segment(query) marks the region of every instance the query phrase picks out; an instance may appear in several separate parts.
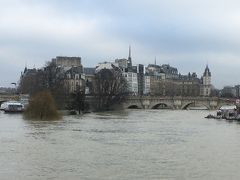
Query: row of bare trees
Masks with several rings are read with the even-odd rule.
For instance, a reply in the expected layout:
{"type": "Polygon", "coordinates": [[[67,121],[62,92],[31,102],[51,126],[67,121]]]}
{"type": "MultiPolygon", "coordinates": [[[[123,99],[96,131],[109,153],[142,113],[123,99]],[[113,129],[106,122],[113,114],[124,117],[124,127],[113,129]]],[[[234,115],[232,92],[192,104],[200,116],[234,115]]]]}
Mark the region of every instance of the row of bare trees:
{"type": "MultiPolygon", "coordinates": [[[[54,62],[48,62],[44,68],[40,69],[32,69],[24,73],[21,78],[18,89],[19,93],[26,93],[32,95],[34,95],[39,92],[46,90],[50,91],[59,109],[73,109],[79,112],[84,111],[88,106],[85,100],[85,93],[81,88],[77,88],[75,92],[69,93],[68,88],[64,82],[65,75],[61,68],[58,68],[54,62]]],[[[91,93],[94,98],[94,102],[91,106],[98,110],[108,110],[112,108],[114,104],[121,102],[124,98],[127,93],[127,83],[125,79],[122,75],[121,70],[116,67],[112,69],[103,69],[96,73],[94,79],[92,83],[92,91],[91,93]]]]}

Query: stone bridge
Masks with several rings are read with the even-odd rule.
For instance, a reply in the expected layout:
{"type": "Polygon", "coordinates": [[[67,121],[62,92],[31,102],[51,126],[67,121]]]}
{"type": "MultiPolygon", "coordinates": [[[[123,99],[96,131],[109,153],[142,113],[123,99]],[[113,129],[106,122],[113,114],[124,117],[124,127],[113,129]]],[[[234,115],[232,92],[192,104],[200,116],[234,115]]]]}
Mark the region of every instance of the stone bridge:
{"type": "Polygon", "coordinates": [[[132,97],[127,97],[125,102],[123,104],[123,108],[125,109],[129,108],[142,109],[161,109],[165,108],[174,109],[186,109],[189,107],[205,107],[206,109],[213,110],[218,109],[223,106],[228,105],[235,105],[235,99],[230,99],[214,97],[169,97],[149,96],[130,96],[132,97]]]}

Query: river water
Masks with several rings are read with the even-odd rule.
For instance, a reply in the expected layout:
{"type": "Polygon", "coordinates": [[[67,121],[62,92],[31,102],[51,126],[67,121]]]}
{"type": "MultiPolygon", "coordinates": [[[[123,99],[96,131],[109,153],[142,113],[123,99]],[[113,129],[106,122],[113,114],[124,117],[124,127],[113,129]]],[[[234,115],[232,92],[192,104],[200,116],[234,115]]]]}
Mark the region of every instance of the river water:
{"type": "Polygon", "coordinates": [[[24,120],[20,114],[5,114],[0,111],[0,180],[44,180],[48,179],[67,180],[75,180],[79,179],[88,180],[116,180],[128,180],[175,179],[225,179],[240,179],[240,124],[236,122],[230,122],[223,120],[203,119],[210,111],[183,111],[161,110],[127,110],[129,111],[98,113],[93,113],[80,116],[66,116],[61,120],[52,122],[46,121],[34,121],[24,120]]]}

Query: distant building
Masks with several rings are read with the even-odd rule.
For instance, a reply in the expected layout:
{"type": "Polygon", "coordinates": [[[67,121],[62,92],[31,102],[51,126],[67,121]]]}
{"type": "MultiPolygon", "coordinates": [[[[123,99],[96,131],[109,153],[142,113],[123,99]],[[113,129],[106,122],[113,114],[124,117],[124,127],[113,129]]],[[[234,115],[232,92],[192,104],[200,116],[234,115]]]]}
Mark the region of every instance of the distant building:
{"type": "Polygon", "coordinates": [[[150,81],[151,76],[145,75],[144,78],[144,95],[150,95],[151,89],[150,90],[151,86],[151,79],[150,81]]]}
{"type": "Polygon", "coordinates": [[[143,65],[136,66],[132,66],[131,48],[130,46],[129,48],[129,52],[128,59],[116,59],[115,62],[120,69],[121,69],[122,73],[125,78],[127,82],[128,88],[128,92],[133,95],[143,94],[144,78],[144,69],[143,65]],[[139,74],[140,73],[142,74],[139,74]]]}
{"type": "MultiPolygon", "coordinates": [[[[19,93],[24,94],[31,94],[35,92],[37,87],[38,88],[40,88],[36,86],[39,85],[37,74],[41,72],[42,72],[42,70],[34,68],[32,69],[28,69],[30,68],[25,67],[23,72],[21,72],[21,74],[19,83],[19,87],[18,89],[19,93]]],[[[44,87],[45,84],[43,84],[44,87]]],[[[43,82],[42,83],[46,83],[44,82],[43,82]]]]}
{"type": "Polygon", "coordinates": [[[82,67],[80,66],[76,67],[73,67],[65,72],[65,76],[64,81],[65,86],[70,94],[71,93],[72,93],[76,91],[85,91],[85,75],[83,74],[82,67]]]}
{"type": "Polygon", "coordinates": [[[235,87],[236,91],[236,97],[239,98],[240,96],[240,85],[236,85],[235,87]]]}
{"type": "Polygon", "coordinates": [[[73,57],[61,56],[57,56],[57,57],[52,59],[52,63],[53,61],[57,66],[66,67],[71,67],[75,66],[76,67],[80,67],[82,66],[81,61],[81,57],[73,57]]]}
{"type": "Polygon", "coordinates": [[[221,91],[220,93],[222,97],[237,97],[237,91],[236,87],[230,86],[225,86],[221,91]]]}
{"type": "Polygon", "coordinates": [[[96,68],[84,68],[85,82],[85,94],[88,95],[93,93],[93,83],[95,75],[95,72],[96,68]]]}
{"type": "Polygon", "coordinates": [[[166,74],[166,79],[177,79],[178,77],[178,72],[177,68],[172,67],[168,64],[164,64],[161,66],[161,70],[166,74]]]}
{"type": "Polygon", "coordinates": [[[135,71],[137,74],[138,90],[138,95],[142,95],[144,94],[145,78],[144,79],[145,73],[145,69],[144,65],[140,64],[139,63],[136,67],[136,71],[135,71]]]}
{"type": "Polygon", "coordinates": [[[115,68],[115,67],[119,67],[117,63],[107,62],[102,62],[104,63],[100,63],[96,66],[95,73],[97,73],[103,69],[107,69],[111,70],[115,68]]]}
{"type": "Polygon", "coordinates": [[[119,67],[120,67],[123,72],[127,72],[128,70],[128,60],[126,59],[117,59],[116,58],[115,63],[117,63],[119,67]]]}
{"type": "Polygon", "coordinates": [[[52,59],[52,62],[56,64],[58,71],[60,74],[60,75],[64,74],[64,83],[66,90],[67,88],[68,93],[72,93],[76,91],[84,91],[85,89],[85,76],[83,72],[83,67],[81,63],[81,57],[73,57],[61,56],[57,56],[57,57],[52,59]]]}
{"type": "Polygon", "coordinates": [[[137,73],[133,72],[123,72],[123,75],[127,81],[128,88],[128,92],[133,95],[137,95],[138,93],[138,77],[137,73]]]}
{"type": "Polygon", "coordinates": [[[211,74],[208,67],[205,70],[203,78],[201,79],[198,78],[196,73],[189,73],[185,75],[178,74],[178,72],[177,68],[172,67],[169,65],[162,65],[162,66],[154,64],[150,64],[146,69],[146,75],[150,77],[150,93],[151,95],[172,96],[199,96],[200,94],[203,96],[210,96],[211,90],[211,74]]]}
{"type": "Polygon", "coordinates": [[[210,96],[211,94],[211,86],[212,88],[211,81],[211,73],[208,67],[208,65],[207,65],[203,74],[202,79],[202,83],[200,91],[200,95],[203,96],[210,96]]]}
{"type": "Polygon", "coordinates": [[[198,96],[200,95],[200,91],[201,81],[197,76],[195,72],[193,73],[188,73],[188,75],[179,75],[179,78],[177,79],[175,79],[176,85],[177,83],[177,88],[176,95],[179,96],[198,96]]]}

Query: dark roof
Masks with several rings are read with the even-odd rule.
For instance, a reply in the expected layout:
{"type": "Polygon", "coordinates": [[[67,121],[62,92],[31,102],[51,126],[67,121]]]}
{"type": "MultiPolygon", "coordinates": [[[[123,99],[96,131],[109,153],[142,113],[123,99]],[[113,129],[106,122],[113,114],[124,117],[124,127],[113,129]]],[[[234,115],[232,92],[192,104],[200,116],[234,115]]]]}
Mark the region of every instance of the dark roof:
{"type": "Polygon", "coordinates": [[[211,76],[211,73],[208,67],[208,64],[206,67],[203,75],[206,76],[208,75],[211,76]]]}

